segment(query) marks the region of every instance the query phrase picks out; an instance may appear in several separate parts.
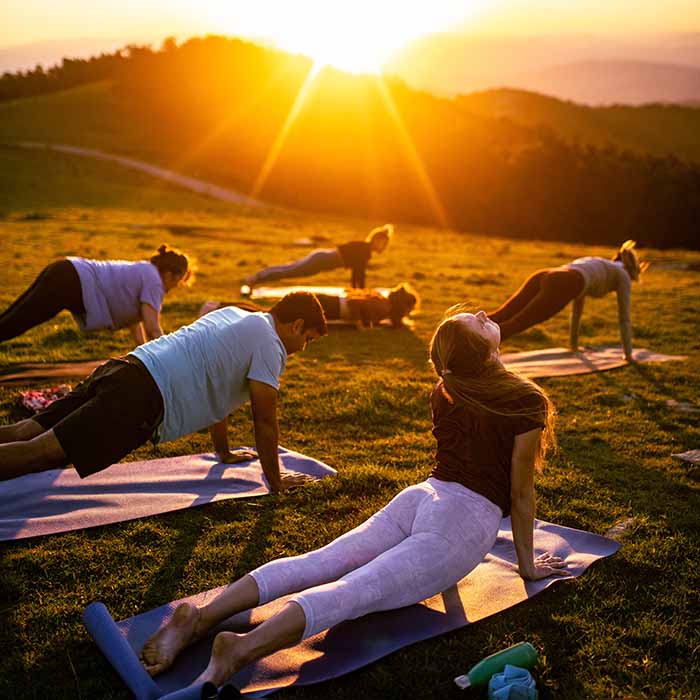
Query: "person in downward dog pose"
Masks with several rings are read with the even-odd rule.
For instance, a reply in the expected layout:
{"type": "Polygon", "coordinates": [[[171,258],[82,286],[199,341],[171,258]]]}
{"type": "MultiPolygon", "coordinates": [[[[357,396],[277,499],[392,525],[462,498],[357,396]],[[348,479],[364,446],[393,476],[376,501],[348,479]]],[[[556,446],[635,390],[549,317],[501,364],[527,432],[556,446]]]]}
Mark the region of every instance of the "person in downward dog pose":
{"type": "Polygon", "coordinates": [[[142,647],[141,658],[149,674],[156,675],[170,666],[181,651],[229,616],[289,594],[294,594],[279,612],[245,635],[224,631],[215,636],[210,663],[196,683],[222,684],[241,668],[262,656],[291,645],[344,621],[374,612],[413,605],[453,586],[479,564],[495,543],[502,517],[510,513],[519,571],[523,578],[533,580],[565,573],[565,562],[548,552],[535,556],[533,549],[534,475],[553,439],[553,408],[542,388],[506,369],[499,360],[500,328],[482,312],[475,314],[454,311],[437,327],[430,345],[430,360],[439,379],[431,395],[433,433],[437,441],[436,462],[429,479],[405,489],[367,521],[322,548],[302,555],[275,560],[258,568],[233,583],[215,599],[199,608],[185,602],[176,608],[173,617],[142,647]]]}
{"type": "Polygon", "coordinates": [[[372,255],[382,253],[387,247],[394,233],[394,225],[386,224],[371,231],[365,239],[352,241],[327,249],[316,249],[304,258],[283,265],[271,266],[245,278],[241,290],[241,294],[248,295],[254,286],[267,282],[289,278],[311,276],[321,272],[342,267],[351,269],[351,288],[364,288],[367,266],[372,255]]]}
{"type": "Polygon", "coordinates": [[[0,342],[11,339],[52,318],[62,310],[70,311],[81,331],[86,332],[102,329],[114,330],[129,326],[136,346],[163,335],[160,318],[164,295],[179,285],[191,286],[194,280],[193,265],[186,255],[163,244],[148,261],[94,260],[78,257],[70,257],[53,262],[44,268],[29,288],[0,315],[0,342]]]}
{"type": "Polygon", "coordinates": [[[500,307],[489,314],[489,318],[500,325],[502,341],[545,321],[557,314],[569,303],[573,301],[570,322],[570,349],[575,353],[578,349],[578,340],[580,321],[586,296],[601,297],[616,291],[620,332],[625,359],[633,361],[632,333],[630,316],[631,296],[631,282],[639,280],[641,274],[649,265],[640,262],[635,250],[635,242],[630,240],[622,244],[613,260],[600,257],[584,257],[557,268],[540,269],[529,277],[515,294],[500,307]]]}

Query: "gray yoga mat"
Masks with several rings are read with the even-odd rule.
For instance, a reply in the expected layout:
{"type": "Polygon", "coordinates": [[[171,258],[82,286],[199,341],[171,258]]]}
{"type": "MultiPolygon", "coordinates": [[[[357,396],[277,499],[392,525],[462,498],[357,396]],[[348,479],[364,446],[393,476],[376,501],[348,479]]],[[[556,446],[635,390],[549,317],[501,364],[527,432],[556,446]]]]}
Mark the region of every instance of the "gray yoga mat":
{"type": "MultiPolygon", "coordinates": [[[[269,492],[258,460],[231,465],[220,463],[213,454],[200,454],[116,464],[82,480],[73,468],[51,470],[23,476],[0,483],[0,541],[22,539],[103,525],[192,507],[227,499],[260,496],[269,492]]],[[[319,478],[335,474],[335,470],[319,461],[293,451],[279,448],[281,460],[286,469],[300,472],[319,478]]]]}
{"type": "Polygon", "coordinates": [[[40,363],[28,363],[9,366],[0,370],[0,385],[25,384],[48,379],[65,378],[75,378],[82,379],[86,377],[100,365],[104,363],[104,360],[93,360],[70,362],[40,363]]]}
{"type": "MultiPolygon", "coordinates": [[[[574,353],[564,348],[553,348],[516,353],[502,354],[501,359],[507,368],[514,370],[525,376],[532,378],[540,378],[584,374],[613,369],[627,365],[619,345],[585,350],[574,353]]],[[[660,354],[646,349],[634,349],[633,354],[634,360],[640,363],[663,362],[675,360],[686,360],[686,356],[660,354]]]]}
{"type": "Polygon", "coordinates": [[[695,465],[700,465],[700,449],[694,449],[696,450],[691,450],[681,453],[677,453],[670,455],[679,460],[695,465]]]}
{"type": "MultiPolygon", "coordinates": [[[[562,578],[554,576],[537,582],[526,582],[518,574],[510,520],[504,519],[495,545],[482,563],[456,586],[419,604],[396,610],[372,614],[355,620],[346,621],[299,644],[266,657],[236,674],[231,681],[250,697],[263,697],[286,686],[314,684],[334,678],[364,666],[400,648],[465,626],[530,598],[562,578]]],[[[282,607],[286,597],[232,617],[217,628],[212,635],[193,645],[179,657],[173,667],[153,681],[138,662],[138,655],[144,643],[172,614],[181,599],[116,624],[103,604],[95,602],[85,609],[84,620],[89,632],[122,679],[138,700],[165,698],[169,700],[197,700],[200,688],[187,686],[206,668],[214,633],[223,629],[241,632],[261,623],[282,607]]],[[[617,542],[588,532],[537,521],[534,536],[535,552],[539,553],[545,550],[565,558],[572,576],[579,576],[596,560],[613,554],[621,547],[617,542]]],[[[217,595],[224,587],[182,599],[200,605],[217,595]]],[[[465,669],[455,667],[455,675],[465,669]]]]}

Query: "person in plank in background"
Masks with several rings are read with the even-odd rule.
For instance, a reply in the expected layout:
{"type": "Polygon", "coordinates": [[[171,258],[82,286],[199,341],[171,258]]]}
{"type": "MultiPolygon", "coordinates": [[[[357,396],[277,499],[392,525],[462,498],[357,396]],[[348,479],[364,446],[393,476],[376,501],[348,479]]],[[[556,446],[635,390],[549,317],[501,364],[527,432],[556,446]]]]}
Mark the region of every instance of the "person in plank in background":
{"type": "Polygon", "coordinates": [[[404,489],[391,502],[363,524],[320,549],[299,556],[280,559],[261,566],[227,587],[219,596],[200,608],[184,602],[175,609],[172,619],[144,644],[140,657],[151,676],[166,670],[182,650],[231,615],[294,593],[280,611],[245,635],[224,631],[215,636],[209,666],[194,683],[224,683],[241,668],[260,657],[289,646],[341,622],[375,612],[412,605],[452,587],[479,564],[495,543],[502,517],[510,513],[520,575],[529,581],[566,573],[566,562],[546,552],[535,557],[533,539],[535,503],[534,476],[553,437],[554,409],[542,388],[504,368],[499,359],[500,328],[481,311],[475,315],[453,309],[434,332],[430,347],[431,362],[439,379],[430,396],[437,449],[435,466],[429,479],[404,489]]]}
{"type": "Polygon", "coordinates": [[[277,400],[280,377],[289,355],[305,348],[308,342],[326,334],[327,328],[321,305],[311,293],[297,292],[286,296],[266,313],[251,313],[231,307],[217,310],[174,332],[140,346],[122,358],[108,360],[66,396],[56,401],[33,417],[0,429],[0,480],[72,464],[83,478],[115,463],[150,439],[164,443],[209,427],[214,449],[222,463],[236,463],[256,457],[246,450],[230,451],[227,434],[228,414],[250,400],[253,415],[257,453],[271,492],[277,492],[309,480],[305,475],[281,472],[278,454],[277,400]]]}
{"type": "Polygon", "coordinates": [[[245,278],[240,292],[244,296],[250,295],[253,287],[262,283],[289,278],[311,276],[321,272],[342,267],[351,269],[351,288],[362,288],[366,287],[366,269],[372,254],[380,254],[386,249],[394,233],[394,228],[390,223],[372,230],[364,240],[351,241],[332,248],[315,250],[302,259],[285,264],[266,268],[245,278]]]}
{"type": "Polygon", "coordinates": [[[179,285],[190,286],[194,280],[193,266],[187,255],[163,243],[149,261],[94,260],[78,257],[69,257],[54,262],[45,267],[32,284],[0,317],[0,342],[11,339],[50,319],[63,310],[70,311],[81,331],[88,331],[129,327],[136,346],[163,335],[160,318],[164,295],[179,285]]]}
{"type": "MultiPolygon", "coordinates": [[[[386,296],[377,290],[351,290],[341,295],[315,294],[323,308],[327,321],[343,321],[356,324],[358,328],[370,328],[384,320],[389,320],[394,328],[401,328],[404,324],[404,319],[415,309],[419,302],[419,295],[407,282],[392,288],[386,296]]],[[[250,311],[263,311],[262,307],[248,301],[224,302],[207,301],[200,309],[200,316],[213,310],[226,306],[233,306],[250,311]]]]}
{"type": "Polygon", "coordinates": [[[557,314],[569,303],[573,301],[570,322],[570,349],[575,353],[578,349],[578,340],[580,321],[586,296],[601,297],[616,291],[620,332],[625,359],[633,361],[632,333],[630,316],[631,296],[631,281],[639,281],[640,275],[648,268],[648,263],[640,263],[635,248],[636,243],[628,239],[620,248],[612,260],[600,257],[582,257],[560,267],[538,270],[529,277],[515,294],[496,310],[488,314],[489,318],[499,324],[503,340],[545,321],[557,314]]]}

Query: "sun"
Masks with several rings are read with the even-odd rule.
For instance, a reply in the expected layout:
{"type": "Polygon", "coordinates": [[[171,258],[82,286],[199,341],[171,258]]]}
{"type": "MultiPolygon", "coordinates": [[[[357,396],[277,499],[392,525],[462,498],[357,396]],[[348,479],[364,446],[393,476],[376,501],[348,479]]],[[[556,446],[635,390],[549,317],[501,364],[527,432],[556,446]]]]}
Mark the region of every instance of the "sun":
{"type": "Polygon", "coordinates": [[[449,29],[469,16],[484,0],[434,0],[430,2],[406,0],[257,0],[251,3],[240,3],[221,0],[208,6],[223,31],[243,37],[262,39],[284,50],[305,55],[313,59],[317,68],[327,65],[352,73],[378,73],[391,54],[409,41],[425,33],[449,29]]]}

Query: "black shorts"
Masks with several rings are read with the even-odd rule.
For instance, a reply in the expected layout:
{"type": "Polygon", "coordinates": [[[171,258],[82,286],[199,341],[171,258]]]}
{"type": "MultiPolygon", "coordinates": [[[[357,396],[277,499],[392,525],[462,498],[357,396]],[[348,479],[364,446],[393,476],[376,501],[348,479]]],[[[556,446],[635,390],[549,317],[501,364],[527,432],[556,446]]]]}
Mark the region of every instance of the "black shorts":
{"type": "Polygon", "coordinates": [[[163,400],[157,385],[142,363],[131,354],[124,358],[109,360],[95,370],[69,394],[53,403],[33,417],[45,430],[52,429],[66,455],[81,477],[88,476],[117,462],[152,437],[163,417],[163,400]]]}

